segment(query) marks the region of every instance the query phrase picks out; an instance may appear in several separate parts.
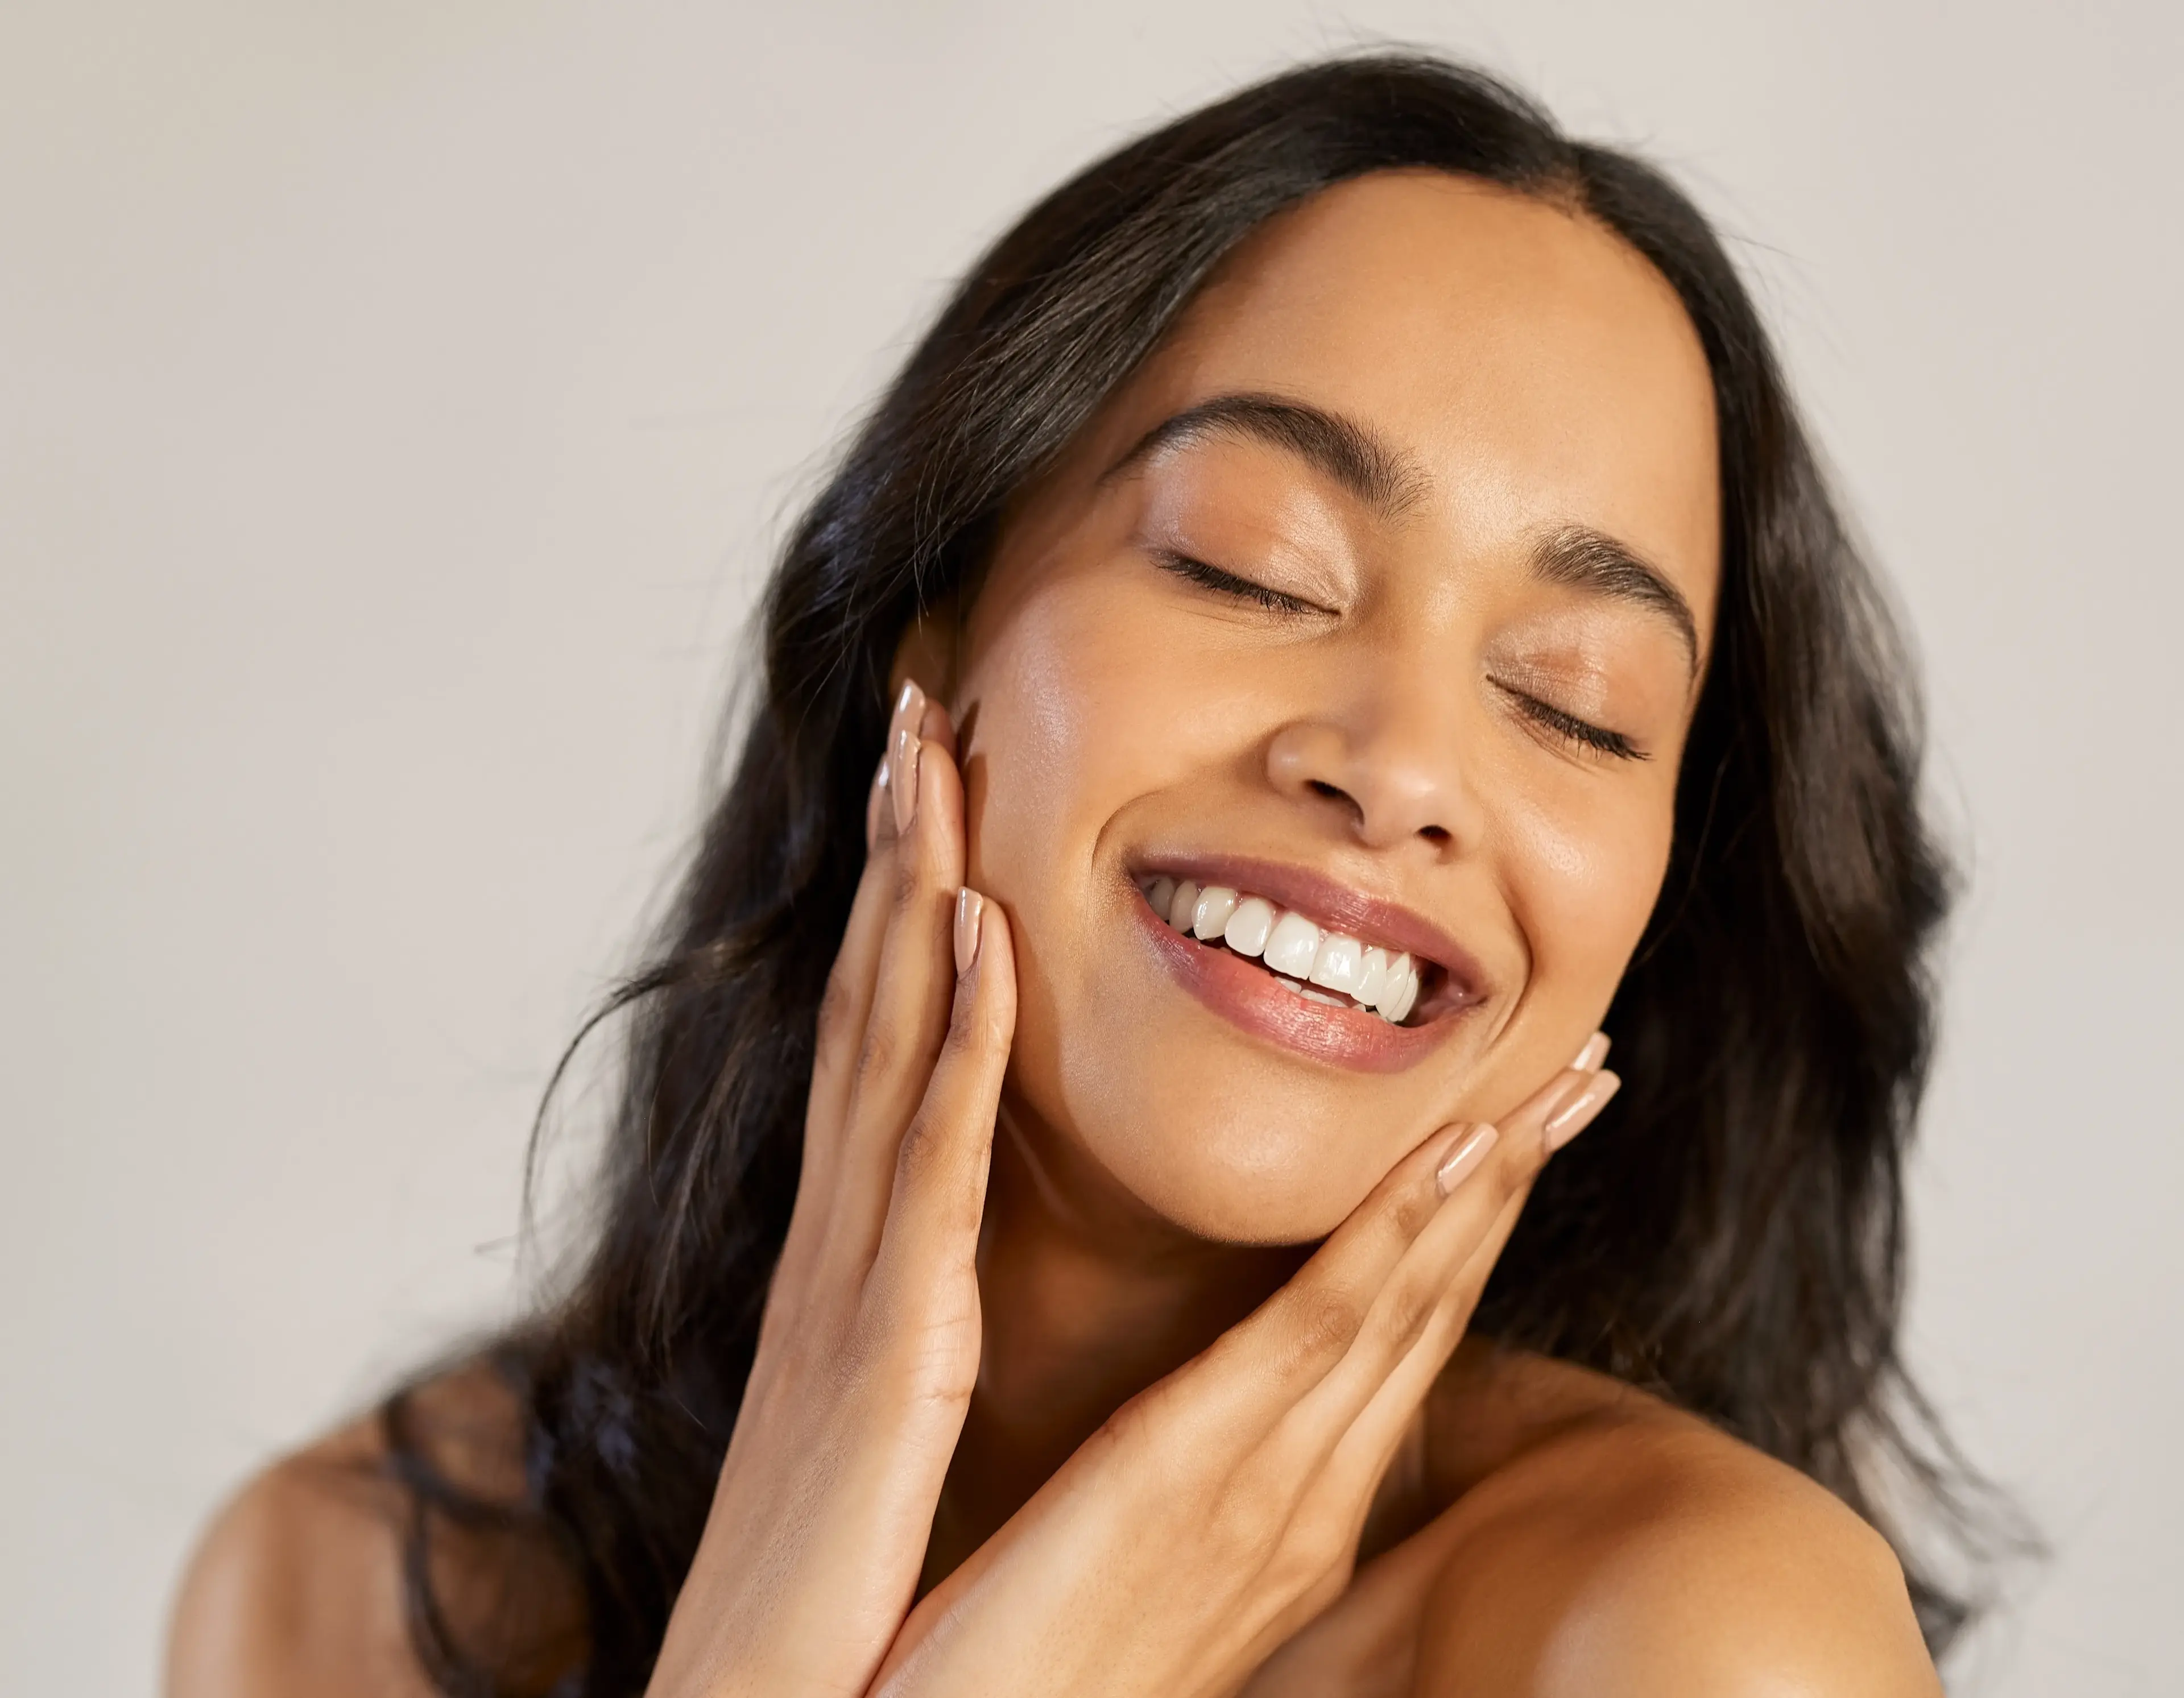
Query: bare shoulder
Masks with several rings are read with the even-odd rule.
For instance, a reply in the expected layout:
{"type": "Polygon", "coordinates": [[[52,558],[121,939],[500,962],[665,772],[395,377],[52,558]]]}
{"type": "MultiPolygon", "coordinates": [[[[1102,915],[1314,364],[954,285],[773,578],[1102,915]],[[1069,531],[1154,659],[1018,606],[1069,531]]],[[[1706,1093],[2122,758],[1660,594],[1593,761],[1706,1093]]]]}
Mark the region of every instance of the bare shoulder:
{"type": "Polygon", "coordinates": [[[407,1648],[398,1584],[399,1497],[380,1468],[385,1448],[376,1422],[359,1422],[263,1471],[220,1511],[201,1540],[185,1574],[172,1623],[166,1661],[169,1698],[245,1697],[309,1690],[339,1697],[421,1698],[431,1691],[407,1648]]]}
{"type": "Polygon", "coordinates": [[[1441,1556],[1418,1616],[1417,1692],[1535,1698],[1692,1698],[1776,1691],[1824,1698],[1930,1698],[1941,1690],[1916,1625],[1903,1575],[1887,1542],[1831,1494],[1794,1470],[1699,1422],[1625,1392],[1564,1426],[1478,1482],[1450,1514],[1441,1556]]]}
{"type": "MultiPolygon", "coordinates": [[[[178,1596],[168,1647],[166,1684],[170,1698],[247,1698],[306,1691],[332,1698],[432,1698],[435,1691],[412,1649],[402,1578],[401,1550],[414,1521],[414,1502],[388,1467],[387,1433],[376,1416],[354,1422],[255,1476],[215,1517],[191,1560],[178,1596]]],[[[465,1489],[498,1499],[519,1484],[513,1399],[486,1370],[464,1369],[421,1388],[410,1401],[416,1435],[435,1467],[465,1489]]],[[[435,1576],[462,1584],[463,1552],[435,1551],[435,1576]]]]}

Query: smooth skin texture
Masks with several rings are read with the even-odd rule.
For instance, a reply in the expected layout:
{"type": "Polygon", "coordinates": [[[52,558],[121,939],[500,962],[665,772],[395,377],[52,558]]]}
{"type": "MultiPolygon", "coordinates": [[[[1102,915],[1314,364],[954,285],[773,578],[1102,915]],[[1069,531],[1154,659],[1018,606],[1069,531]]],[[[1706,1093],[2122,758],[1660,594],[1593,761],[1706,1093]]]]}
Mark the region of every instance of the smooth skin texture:
{"type": "MultiPolygon", "coordinates": [[[[1613,237],[1559,209],[1434,173],[1390,173],[1342,187],[1268,225],[1221,270],[1170,340],[1012,513],[978,593],[905,639],[902,698],[871,815],[872,851],[824,1008],[798,1202],[744,1411],[650,1690],[655,1695],[932,1693],[1927,1694],[1938,1690],[1886,1544],[1802,1477],[1624,1386],[1463,1336],[1472,1307],[1539,1169],[1613,1094],[1593,1033],[1657,898],[1719,576],[1713,426],[1704,357],[1668,286],[1613,237]],[[1134,877],[1169,855],[1237,854],[1306,870],[1438,926],[1478,963],[1480,994],[1395,1072],[1338,1066],[1239,1027],[1178,983],[1147,946],[1134,877]]],[[[255,1484],[208,1536],[179,1606],[170,1680],[175,1693],[426,1691],[402,1650],[388,1500],[356,1480],[376,1440],[359,1427],[255,1484]]],[[[509,1425],[486,1389],[440,1387],[449,1465],[484,1482],[505,1477],[509,1425]]],[[[510,1552],[450,1550],[450,1575],[506,1573],[510,1552]]]]}

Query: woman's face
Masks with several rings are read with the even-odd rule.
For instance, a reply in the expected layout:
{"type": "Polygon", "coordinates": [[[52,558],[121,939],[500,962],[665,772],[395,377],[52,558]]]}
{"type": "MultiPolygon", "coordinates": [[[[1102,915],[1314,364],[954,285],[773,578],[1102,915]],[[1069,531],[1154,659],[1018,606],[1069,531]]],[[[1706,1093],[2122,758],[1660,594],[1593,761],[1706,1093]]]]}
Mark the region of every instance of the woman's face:
{"type": "Polygon", "coordinates": [[[1007,1112],[1062,1194],[1116,1200],[1206,1238],[1301,1243],[1327,1233],[1403,1154],[1444,1123],[1500,1115],[1573,1057],[1602,1017],[1658,896],[1669,854],[1679,760],[1704,665],[1719,576],[1716,449],[1708,370],[1693,329],[1666,281],[1621,241],[1585,219],[1465,179],[1424,172],[1377,175],[1328,192],[1260,231],[1203,291],[1173,337],[1010,515],[988,575],[955,637],[946,696],[963,727],[973,883],[1008,908],[1022,990],[1007,1112]],[[1174,922],[1153,910],[1185,882],[1214,893],[1174,922]]]}

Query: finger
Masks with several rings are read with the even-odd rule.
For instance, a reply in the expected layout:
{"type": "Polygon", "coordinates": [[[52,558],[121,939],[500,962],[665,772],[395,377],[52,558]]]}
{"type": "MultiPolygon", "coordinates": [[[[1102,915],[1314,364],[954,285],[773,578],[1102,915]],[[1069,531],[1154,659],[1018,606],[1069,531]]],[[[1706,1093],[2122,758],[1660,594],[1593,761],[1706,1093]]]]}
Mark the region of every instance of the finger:
{"type": "MultiPolygon", "coordinates": [[[[1507,1199],[1483,1238],[1445,1289],[1425,1326],[1358,1418],[1369,1434],[1376,1417],[1381,1418],[1384,1435],[1391,1444],[1464,1333],[1486,1283],[1519,1217],[1532,1183],[1529,1181],[1507,1199]]],[[[1591,1058],[1590,1080],[1579,1090],[1563,1089],[1541,1121],[1541,1137],[1552,1150],[1564,1145],[1590,1125],[1620,1088],[1620,1077],[1598,1068],[1597,1057],[1606,1050],[1606,1038],[1599,1037],[1580,1064],[1591,1058]]]]}
{"type": "Polygon", "coordinates": [[[919,725],[919,734],[926,741],[939,743],[953,760],[958,753],[956,727],[947,710],[940,703],[928,700],[925,703],[919,725]]]}
{"type": "Polygon", "coordinates": [[[848,921],[820,1004],[815,1045],[813,1078],[805,1120],[805,1174],[810,1176],[815,1150],[830,1158],[838,1145],[878,972],[889,903],[892,841],[877,844],[879,819],[891,820],[886,782],[891,764],[884,756],[867,797],[868,855],[854,896],[848,921]]]}
{"type": "Polygon", "coordinates": [[[1507,1133],[1491,1155],[1452,1185],[1446,1201],[1390,1278],[1350,1350],[1285,1419],[1283,1447],[1302,1472],[1333,1468],[1346,1445],[1351,1465],[1390,1445],[1457,1344],[1540,1168],[1553,1150],[1588,1125],[1620,1085],[1614,1073],[1570,1069],[1545,1087],[1506,1122],[1507,1133]]]}
{"type": "Polygon", "coordinates": [[[800,1289],[816,1260],[826,1228],[841,1161],[850,1096],[878,971],[889,906],[892,832],[887,785],[890,761],[883,755],[868,795],[866,815],[868,854],[818,1010],[796,1199],[773,1284],[777,1294],[800,1289]],[[887,821],[887,842],[878,842],[881,821],[887,821]]]}
{"type": "Polygon", "coordinates": [[[1467,1267],[1477,1265],[1504,1217],[1512,1219],[1552,1150],[1582,1127],[1620,1085],[1617,1075],[1567,1069],[1502,1121],[1502,1138],[1485,1153],[1460,1144],[1435,1177],[1443,1201],[1387,1277],[1344,1358],[1300,1404],[1300,1412],[1332,1442],[1358,1415],[1420,1339],[1467,1267]]]}
{"type": "MultiPolygon", "coordinates": [[[[1415,1246],[1428,1239],[1424,1265],[1451,1273],[1485,1230],[1503,1195],[1527,1183],[1545,1155],[1541,1128],[1567,1094],[1591,1084],[1595,1075],[1565,1068],[1497,1127],[1454,1127],[1424,1143],[1396,1166],[1284,1287],[1209,1352],[1201,1395],[1227,1403],[1245,1433],[1263,1433],[1290,1417],[1366,1338],[1382,1365],[1374,1384],[1430,1311],[1430,1298],[1421,1294],[1416,1262],[1396,1290],[1387,1288],[1415,1246]],[[1481,1193],[1497,1200],[1484,1207],[1481,1193]]],[[[1316,1446],[1329,1445],[1370,1392],[1353,1372],[1330,1397],[1317,1400],[1303,1428],[1316,1446]]]]}
{"type": "Polygon", "coordinates": [[[823,1197],[837,1159],[878,970],[889,911],[894,832],[891,791],[897,732],[907,723],[947,717],[927,704],[913,682],[899,697],[866,807],[867,855],[844,937],[822,999],[815,1049],[813,1081],[807,1104],[804,1156],[800,1172],[800,1198],[807,1188],[823,1197]]]}
{"type": "Polygon", "coordinates": [[[955,975],[950,934],[956,898],[964,871],[961,782],[945,750],[903,731],[898,738],[890,779],[891,810],[899,834],[889,849],[887,910],[879,958],[851,1080],[827,1235],[831,1250],[860,1268],[868,1263],[887,1207],[897,1146],[925,1091],[947,1027],[955,975]]]}
{"type": "Polygon", "coordinates": [[[900,1310],[935,1272],[969,1272],[974,1268],[994,1124],[1014,1027],[1016,995],[1011,933],[1000,905],[967,889],[961,894],[953,940],[959,967],[946,1036],[922,1100],[900,1142],[873,1276],[900,1310]]]}
{"type": "Polygon", "coordinates": [[[1375,1391],[1351,1427],[1339,1437],[1311,1490],[1347,1517],[1351,1538],[1361,1528],[1376,1489],[1418,1411],[1466,1333],[1483,1289],[1522,1212],[1526,1194],[1521,1193],[1504,1205],[1486,1236],[1451,1283],[1418,1339],[1375,1391]]]}

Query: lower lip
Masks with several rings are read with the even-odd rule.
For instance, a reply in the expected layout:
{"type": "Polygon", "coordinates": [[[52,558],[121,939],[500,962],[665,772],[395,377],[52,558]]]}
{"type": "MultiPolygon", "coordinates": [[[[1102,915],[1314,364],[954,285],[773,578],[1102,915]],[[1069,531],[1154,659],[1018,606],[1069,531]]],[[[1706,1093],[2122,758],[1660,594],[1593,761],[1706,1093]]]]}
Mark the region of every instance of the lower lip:
{"type": "Polygon", "coordinates": [[[1420,1027],[1398,1027],[1373,1013],[1313,1002],[1285,988],[1270,971],[1224,948],[1216,948],[1174,930],[1139,899],[1131,904],[1140,928],[1170,975],[1207,1007],[1246,1032],[1312,1059],[1363,1072],[1400,1072],[1419,1061],[1435,1046],[1455,1015],[1444,1015],[1420,1027]]]}

